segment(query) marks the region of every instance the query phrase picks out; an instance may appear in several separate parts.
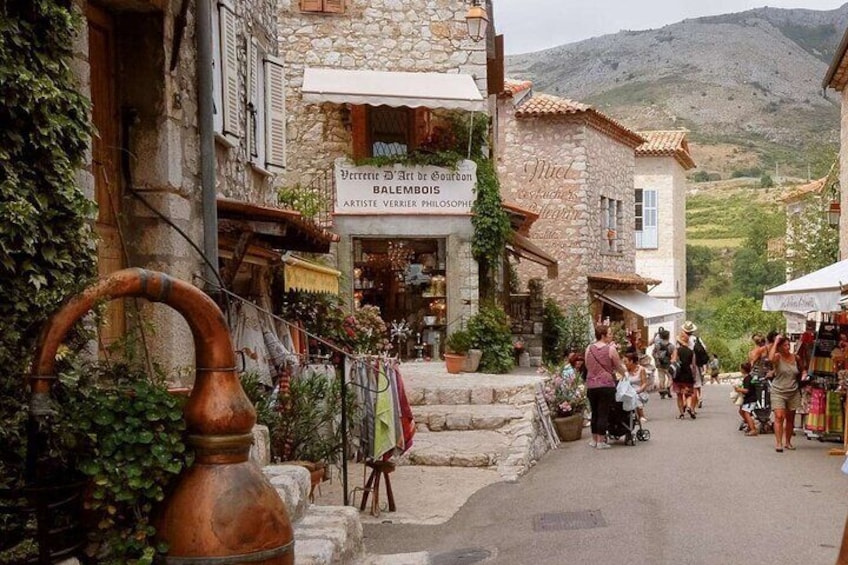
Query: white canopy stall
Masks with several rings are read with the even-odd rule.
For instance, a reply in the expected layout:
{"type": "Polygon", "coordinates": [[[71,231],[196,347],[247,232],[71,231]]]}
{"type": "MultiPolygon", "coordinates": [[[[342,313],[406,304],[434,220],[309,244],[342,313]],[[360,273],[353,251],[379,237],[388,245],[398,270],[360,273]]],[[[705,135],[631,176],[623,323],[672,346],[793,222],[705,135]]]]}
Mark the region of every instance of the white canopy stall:
{"type": "Polygon", "coordinates": [[[764,294],[762,309],[766,311],[779,311],[806,314],[810,312],[837,312],[841,310],[841,301],[844,293],[848,290],[848,260],[844,260],[768,290],[764,294]]]}

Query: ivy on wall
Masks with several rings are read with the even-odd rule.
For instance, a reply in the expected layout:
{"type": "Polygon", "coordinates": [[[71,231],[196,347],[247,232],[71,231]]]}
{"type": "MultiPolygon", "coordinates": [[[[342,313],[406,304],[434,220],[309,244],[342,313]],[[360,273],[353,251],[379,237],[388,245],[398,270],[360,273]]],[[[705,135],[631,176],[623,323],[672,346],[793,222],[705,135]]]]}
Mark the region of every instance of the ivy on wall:
{"type": "Polygon", "coordinates": [[[24,384],[36,338],[47,317],[67,298],[83,288],[96,272],[95,239],[90,225],[95,207],[76,184],[76,175],[82,164],[89,138],[88,101],[79,93],[70,67],[76,30],[80,29],[81,18],[70,0],[0,0],[0,119],[0,227],[0,357],[0,422],[0,487],[9,485],[18,478],[23,446],[23,429],[26,416],[24,384]]]}
{"type": "Polygon", "coordinates": [[[494,270],[503,256],[507,241],[511,232],[511,226],[509,218],[502,206],[499,181],[492,161],[488,159],[477,159],[477,193],[473,211],[472,222],[474,233],[472,244],[472,252],[480,267],[481,298],[493,299],[494,295],[494,270]]]}

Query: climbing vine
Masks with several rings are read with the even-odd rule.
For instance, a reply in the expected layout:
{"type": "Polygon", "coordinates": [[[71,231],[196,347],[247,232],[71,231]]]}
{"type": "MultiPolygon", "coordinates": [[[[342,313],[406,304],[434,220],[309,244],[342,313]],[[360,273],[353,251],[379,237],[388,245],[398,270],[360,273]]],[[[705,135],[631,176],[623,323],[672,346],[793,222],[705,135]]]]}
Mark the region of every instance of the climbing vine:
{"type": "Polygon", "coordinates": [[[22,465],[24,421],[26,417],[24,380],[38,333],[49,314],[70,295],[83,288],[95,273],[95,245],[90,223],[95,208],[76,184],[76,176],[82,164],[89,137],[88,101],[78,92],[71,68],[76,31],[82,21],[70,0],[0,0],[0,131],[0,249],[0,278],[3,282],[0,303],[0,419],[0,487],[12,485],[19,478],[22,465]]]}
{"type": "Polygon", "coordinates": [[[494,270],[503,256],[504,250],[511,231],[510,219],[502,206],[499,181],[492,161],[487,159],[477,159],[477,195],[473,209],[472,224],[474,228],[474,235],[472,243],[472,252],[480,267],[481,293],[483,297],[492,298],[494,290],[494,270]]]}

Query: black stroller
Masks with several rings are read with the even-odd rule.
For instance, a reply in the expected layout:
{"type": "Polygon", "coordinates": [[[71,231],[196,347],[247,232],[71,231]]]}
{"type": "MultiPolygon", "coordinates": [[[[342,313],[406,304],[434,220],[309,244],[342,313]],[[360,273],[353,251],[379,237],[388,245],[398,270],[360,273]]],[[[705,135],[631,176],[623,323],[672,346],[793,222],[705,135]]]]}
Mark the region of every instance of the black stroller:
{"type": "Polygon", "coordinates": [[[753,412],[753,416],[758,426],[759,432],[764,434],[773,432],[772,412],[770,398],[770,381],[767,379],[759,379],[753,383],[757,395],[756,406],[753,412]]]}
{"type": "Polygon", "coordinates": [[[634,439],[641,441],[649,441],[651,432],[643,427],[635,409],[628,411],[624,409],[622,402],[614,402],[610,412],[608,430],[607,434],[610,439],[618,440],[624,438],[624,445],[635,445],[634,439]]]}

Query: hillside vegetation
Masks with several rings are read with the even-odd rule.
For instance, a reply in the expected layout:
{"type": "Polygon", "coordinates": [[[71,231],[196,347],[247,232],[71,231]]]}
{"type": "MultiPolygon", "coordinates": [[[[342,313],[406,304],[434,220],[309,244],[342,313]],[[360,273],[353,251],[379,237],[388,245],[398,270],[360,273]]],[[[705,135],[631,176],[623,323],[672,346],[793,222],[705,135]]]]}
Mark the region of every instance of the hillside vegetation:
{"type": "Polygon", "coordinates": [[[752,167],[806,178],[808,171],[814,178],[826,174],[831,162],[821,155],[833,155],[838,142],[839,114],[838,94],[831,92],[823,97],[821,83],[848,21],[848,4],[831,11],[765,8],[732,14],[687,20],[655,30],[625,31],[533,53],[507,57],[507,74],[512,78],[533,80],[535,90],[587,102],[635,130],[689,128],[692,154],[699,167],[729,179],[734,169],[752,167]]]}

